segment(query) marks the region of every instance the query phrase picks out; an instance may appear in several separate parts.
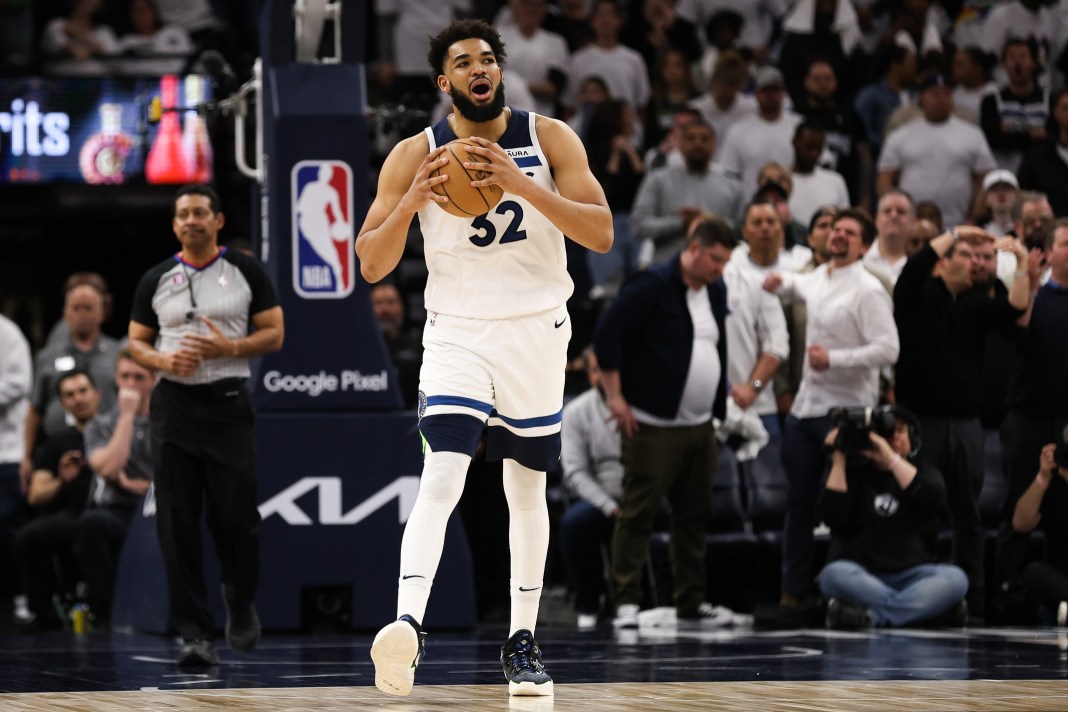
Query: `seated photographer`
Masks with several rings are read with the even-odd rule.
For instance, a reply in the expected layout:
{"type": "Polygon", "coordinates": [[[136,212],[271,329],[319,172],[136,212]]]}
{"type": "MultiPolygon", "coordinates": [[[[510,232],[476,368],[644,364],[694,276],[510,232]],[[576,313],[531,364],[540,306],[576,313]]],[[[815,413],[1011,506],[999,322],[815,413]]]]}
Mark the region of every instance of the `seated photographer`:
{"type": "Polygon", "coordinates": [[[1056,623],[1060,626],[1068,625],[1068,522],[1062,514],[1068,507],[1068,427],[1061,445],[1048,444],[1042,449],[1039,470],[1034,480],[1017,502],[1012,521],[1013,530],[1020,533],[1031,533],[1040,523],[1046,535],[1045,560],[1028,564],[1023,576],[1024,587],[1039,599],[1040,603],[1056,615],[1056,623]]]}
{"type": "Polygon", "coordinates": [[[820,505],[824,522],[831,528],[832,540],[828,564],[818,576],[819,589],[828,601],[826,624],[829,628],[852,629],[876,626],[897,627],[933,619],[953,610],[953,623],[963,624],[968,578],[958,566],[938,563],[935,545],[947,492],[939,471],[916,457],[919,449],[918,420],[900,405],[872,409],[835,409],[830,415],[838,423],[825,440],[832,450],[831,467],[820,505]]]}

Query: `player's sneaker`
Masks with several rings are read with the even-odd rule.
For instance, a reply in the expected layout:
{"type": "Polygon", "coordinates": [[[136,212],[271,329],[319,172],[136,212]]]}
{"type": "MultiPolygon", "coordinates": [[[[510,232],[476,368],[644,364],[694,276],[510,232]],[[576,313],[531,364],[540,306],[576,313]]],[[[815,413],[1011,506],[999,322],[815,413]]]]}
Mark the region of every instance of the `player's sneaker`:
{"type": "Polygon", "coordinates": [[[424,642],[425,634],[416,620],[409,615],[402,615],[398,620],[386,626],[378,632],[371,646],[371,656],[375,666],[375,683],[379,690],[392,695],[405,696],[409,695],[413,689],[415,671],[424,654],[424,642]]]}
{"type": "Polygon", "coordinates": [[[501,649],[501,659],[504,675],[509,682],[509,694],[515,696],[553,696],[553,681],[545,671],[541,656],[541,652],[530,630],[522,629],[509,638],[501,649]]]}

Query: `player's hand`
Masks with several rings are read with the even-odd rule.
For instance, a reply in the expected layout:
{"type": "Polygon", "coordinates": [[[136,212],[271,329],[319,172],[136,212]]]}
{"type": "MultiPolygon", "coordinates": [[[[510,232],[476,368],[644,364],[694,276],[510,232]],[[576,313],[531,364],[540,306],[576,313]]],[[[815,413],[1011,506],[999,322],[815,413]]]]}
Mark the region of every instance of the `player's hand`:
{"type": "Polygon", "coordinates": [[[204,334],[187,334],[182,337],[182,346],[199,356],[201,360],[235,356],[235,342],[227,338],[213,321],[204,315],[199,318],[207,327],[210,333],[204,334]]]}
{"type": "Polygon", "coordinates": [[[826,348],[818,344],[814,344],[808,348],[808,358],[810,367],[816,371],[825,371],[830,367],[829,358],[829,354],[826,348]]]}
{"type": "Polygon", "coordinates": [[[615,394],[606,397],[606,404],[610,412],[607,422],[615,422],[617,430],[629,437],[633,436],[638,430],[638,424],[629,405],[621,394],[615,394]]]}
{"type": "Polygon", "coordinates": [[[440,168],[452,160],[447,154],[447,146],[441,146],[426,155],[420,165],[407,192],[402,198],[400,203],[405,211],[415,213],[422,209],[430,202],[447,203],[448,198],[433,191],[432,187],[448,180],[449,176],[444,173],[434,176],[432,172],[440,168]]]}
{"type": "Polygon", "coordinates": [[[499,186],[502,191],[524,197],[528,189],[534,185],[516,163],[498,144],[480,137],[473,136],[469,138],[479,146],[464,145],[464,149],[471,155],[477,155],[487,158],[491,163],[464,161],[462,166],[472,170],[481,171],[488,175],[482,180],[472,181],[471,185],[479,188],[494,185],[499,186]]]}

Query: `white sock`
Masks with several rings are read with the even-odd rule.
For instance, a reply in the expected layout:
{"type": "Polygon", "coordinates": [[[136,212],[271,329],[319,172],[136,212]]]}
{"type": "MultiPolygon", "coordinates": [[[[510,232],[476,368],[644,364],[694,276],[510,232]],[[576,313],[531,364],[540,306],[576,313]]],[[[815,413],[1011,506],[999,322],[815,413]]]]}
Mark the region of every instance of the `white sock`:
{"type": "Polygon", "coordinates": [[[433,453],[428,451],[426,455],[417,499],[405,527],[401,547],[398,593],[397,616],[409,614],[422,624],[431,588],[441,557],[448,520],[462,494],[471,457],[462,453],[448,452],[433,453]]]}
{"type": "Polygon", "coordinates": [[[535,630],[542,591],[544,572],[549,540],[549,521],[546,497],[546,473],[529,469],[510,459],[504,459],[503,464],[503,485],[509,508],[509,537],[511,560],[510,571],[511,618],[509,637],[520,629],[535,630]]]}

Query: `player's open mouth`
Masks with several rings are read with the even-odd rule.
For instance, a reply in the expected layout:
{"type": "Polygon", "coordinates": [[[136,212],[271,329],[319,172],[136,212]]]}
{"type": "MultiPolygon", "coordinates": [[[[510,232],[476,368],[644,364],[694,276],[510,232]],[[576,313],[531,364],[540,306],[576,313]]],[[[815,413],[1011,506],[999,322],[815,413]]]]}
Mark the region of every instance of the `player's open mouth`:
{"type": "Polygon", "coordinates": [[[492,86],[488,79],[479,79],[471,84],[471,91],[473,96],[478,99],[485,99],[489,98],[492,92],[492,86]]]}

